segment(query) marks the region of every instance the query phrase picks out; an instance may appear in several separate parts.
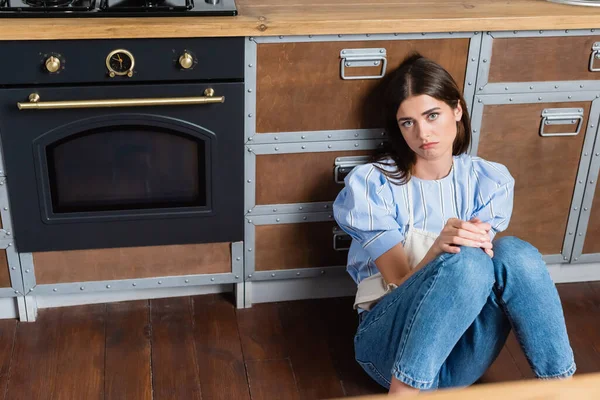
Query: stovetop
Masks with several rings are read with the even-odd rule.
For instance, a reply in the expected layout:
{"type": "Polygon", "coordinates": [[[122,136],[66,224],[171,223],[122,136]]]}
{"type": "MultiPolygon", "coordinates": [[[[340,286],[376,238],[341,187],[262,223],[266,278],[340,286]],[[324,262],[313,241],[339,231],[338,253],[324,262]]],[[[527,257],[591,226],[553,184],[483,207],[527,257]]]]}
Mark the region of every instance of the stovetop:
{"type": "Polygon", "coordinates": [[[237,15],[235,0],[0,0],[0,17],[53,17],[57,18],[68,17],[122,17],[195,16],[233,16],[237,15]]]}

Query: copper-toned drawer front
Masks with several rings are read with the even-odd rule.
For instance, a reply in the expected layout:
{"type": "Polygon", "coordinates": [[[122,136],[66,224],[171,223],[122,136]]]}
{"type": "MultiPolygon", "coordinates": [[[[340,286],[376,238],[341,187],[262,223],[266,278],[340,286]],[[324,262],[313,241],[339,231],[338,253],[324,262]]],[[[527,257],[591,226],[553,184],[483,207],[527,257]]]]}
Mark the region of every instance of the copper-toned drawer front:
{"type": "Polygon", "coordinates": [[[6,250],[0,248],[0,288],[7,288],[12,286],[10,276],[6,250]]]}
{"type": "Polygon", "coordinates": [[[261,155],[256,155],[256,205],[303,203],[309,202],[332,201],[343,187],[343,184],[339,184],[334,181],[335,158],[340,157],[370,155],[374,150],[366,150],[362,151],[347,151],[261,155]]]}
{"type": "MultiPolygon", "coordinates": [[[[589,117],[590,102],[495,105],[487,105],[484,109],[478,155],[486,159],[504,164],[515,179],[515,190],[514,209],[508,230],[500,235],[514,235],[531,243],[539,249],[542,254],[557,254],[561,253],[565,235],[588,118],[589,117]],[[542,110],[550,108],[583,108],[583,118],[581,131],[576,136],[565,136],[543,137],[539,134],[542,110]]],[[[544,126],[545,132],[551,133],[574,128],[562,125],[544,126]]]]}
{"type": "MultiPolygon", "coordinates": [[[[387,58],[387,72],[394,70],[409,53],[415,50],[438,62],[450,72],[459,85],[463,87],[467,63],[469,39],[458,38],[454,39],[370,41],[349,41],[286,43],[262,43],[257,46],[257,64],[256,133],[265,133],[372,128],[381,128],[381,123],[375,116],[380,108],[366,96],[378,83],[381,79],[369,79],[347,80],[341,78],[340,65],[340,52],[345,49],[386,49],[387,58]]],[[[352,75],[376,75],[378,67],[345,68],[352,75]]]]}
{"type": "Polygon", "coordinates": [[[211,244],[176,245],[151,247],[116,248],[106,249],[47,252],[33,253],[36,279],[37,284],[115,280],[187,275],[198,274],[231,273],[231,243],[216,243],[211,244]]]}
{"type": "Polygon", "coordinates": [[[345,266],[347,261],[347,251],[337,251],[333,249],[333,228],[337,225],[333,222],[319,222],[269,225],[260,225],[255,227],[255,270],[258,271],[337,266],[345,266]]]}
{"type": "Polygon", "coordinates": [[[596,187],[593,203],[590,212],[590,218],[588,222],[587,230],[584,244],[583,249],[583,254],[600,253],[600,188],[596,187]]]}
{"type": "MultiPolygon", "coordinates": [[[[590,72],[589,67],[593,44],[600,40],[600,36],[574,36],[570,37],[533,37],[511,38],[495,38],[493,44],[488,83],[513,82],[560,81],[585,80],[596,80],[600,78],[600,72],[590,72]]],[[[600,60],[595,60],[594,67],[600,69],[600,60]]]]}

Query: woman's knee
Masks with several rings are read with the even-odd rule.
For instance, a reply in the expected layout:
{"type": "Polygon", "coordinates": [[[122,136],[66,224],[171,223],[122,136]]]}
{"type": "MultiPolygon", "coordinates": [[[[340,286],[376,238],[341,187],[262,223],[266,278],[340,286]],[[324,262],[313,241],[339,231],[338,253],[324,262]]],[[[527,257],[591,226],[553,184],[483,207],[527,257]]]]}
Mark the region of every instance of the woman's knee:
{"type": "Polygon", "coordinates": [[[487,287],[494,279],[494,267],[491,258],[480,248],[462,246],[459,253],[453,254],[447,258],[446,265],[448,267],[455,268],[459,280],[467,286],[482,285],[487,287]]]}
{"type": "Polygon", "coordinates": [[[496,267],[503,265],[508,267],[513,271],[519,271],[522,273],[546,273],[547,269],[540,253],[537,248],[525,241],[516,237],[511,236],[507,236],[498,239],[493,242],[494,260],[496,267]]]}

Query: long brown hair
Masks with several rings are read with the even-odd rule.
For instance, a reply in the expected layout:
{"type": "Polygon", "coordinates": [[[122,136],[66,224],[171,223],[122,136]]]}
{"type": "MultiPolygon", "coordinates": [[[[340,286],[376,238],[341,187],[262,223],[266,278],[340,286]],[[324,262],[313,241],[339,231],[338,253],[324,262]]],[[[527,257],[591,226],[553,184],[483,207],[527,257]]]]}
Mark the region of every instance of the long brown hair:
{"type": "Polygon", "coordinates": [[[461,121],[457,122],[457,135],[453,145],[452,155],[458,155],[464,153],[468,150],[471,142],[471,125],[465,101],[458,86],[450,74],[441,66],[417,53],[413,53],[403,60],[399,67],[390,74],[384,88],[383,109],[385,121],[385,127],[388,140],[373,156],[372,161],[394,167],[384,169],[376,165],[389,179],[392,183],[403,184],[410,180],[411,171],[416,161],[416,156],[404,139],[401,133],[396,116],[401,103],[410,96],[427,95],[444,102],[454,110],[460,101],[462,112],[461,121]],[[388,161],[391,157],[393,164],[388,161]]]}

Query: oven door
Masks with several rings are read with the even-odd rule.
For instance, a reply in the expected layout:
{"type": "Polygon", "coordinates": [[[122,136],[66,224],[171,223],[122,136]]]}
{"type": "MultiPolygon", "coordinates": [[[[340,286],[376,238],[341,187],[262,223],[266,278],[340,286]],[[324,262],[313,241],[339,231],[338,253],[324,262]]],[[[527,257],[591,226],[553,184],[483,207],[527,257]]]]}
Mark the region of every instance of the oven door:
{"type": "Polygon", "coordinates": [[[22,252],[152,245],[243,241],[243,83],[220,83],[216,84],[168,84],[1,90],[0,129],[17,250],[22,252]]]}

